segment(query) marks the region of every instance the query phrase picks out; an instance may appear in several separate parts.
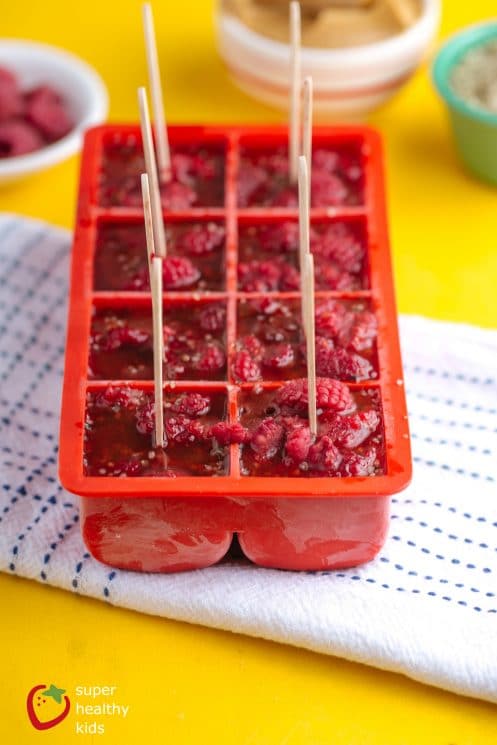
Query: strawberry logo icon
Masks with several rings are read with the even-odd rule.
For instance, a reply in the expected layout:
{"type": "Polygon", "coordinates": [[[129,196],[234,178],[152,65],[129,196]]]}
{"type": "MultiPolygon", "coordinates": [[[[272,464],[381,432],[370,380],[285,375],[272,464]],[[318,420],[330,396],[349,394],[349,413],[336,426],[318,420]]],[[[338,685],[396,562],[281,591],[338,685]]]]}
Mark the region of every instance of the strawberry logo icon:
{"type": "Polygon", "coordinates": [[[53,684],[48,687],[44,684],[34,686],[29,692],[26,703],[28,716],[33,727],[38,730],[44,730],[52,728],[62,722],[68,715],[70,708],[70,702],[69,697],[65,695],[65,689],[59,688],[53,684]]]}

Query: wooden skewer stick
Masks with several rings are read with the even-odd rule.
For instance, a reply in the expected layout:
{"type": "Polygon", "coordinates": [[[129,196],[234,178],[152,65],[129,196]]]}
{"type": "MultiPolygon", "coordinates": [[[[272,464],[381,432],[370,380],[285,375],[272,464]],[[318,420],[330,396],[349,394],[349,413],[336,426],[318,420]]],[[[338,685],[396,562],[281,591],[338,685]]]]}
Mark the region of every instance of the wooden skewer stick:
{"type": "Polygon", "coordinates": [[[302,305],[302,327],[307,337],[306,318],[306,309],[305,307],[307,298],[305,290],[305,276],[306,266],[305,257],[310,251],[310,231],[308,175],[308,168],[305,156],[300,156],[298,163],[298,186],[299,208],[299,258],[300,278],[302,305]]]}
{"type": "Polygon", "coordinates": [[[146,170],[148,177],[149,185],[155,252],[162,258],[166,256],[166,242],[163,218],[162,213],[161,201],[156,162],[146,93],[145,88],[141,87],[138,90],[138,98],[142,136],[146,170]]]}
{"type": "Polygon", "coordinates": [[[141,181],[147,249],[149,264],[150,283],[152,302],[153,330],[153,356],[154,380],[155,446],[162,448],[164,444],[163,380],[163,362],[164,352],[163,327],[162,258],[155,254],[152,213],[148,178],[148,174],[142,174],[141,181]]]}
{"type": "Polygon", "coordinates": [[[312,139],[313,117],[313,81],[311,76],[304,78],[303,87],[303,114],[302,137],[302,154],[306,159],[307,167],[308,195],[309,207],[311,199],[310,193],[311,187],[312,159],[312,139]]]}
{"type": "Polygon", "coordinates": [[[300,3],[294,0],[290,4],[290,100],[289,123],[289,177],[291,183],[296,183],[298,178],[298,159],[300,151],[300,107],[301,85],[301,22],[300,3]]]}
{"type": "Polygon", "coordinates": [[[144,33],[149,82],[154,120],[155,137],[159,178],[162,183],[171,180],[171,160],[161,82],[160,72],[152,9],[150,3],[144,3],[142,10],[144,33]]]}
{"type": "Polygon", "coordinates": [[[306,267],[304,284],[305,286],[304,292],[306,296],[306,327],[307,367],[308,389],[308,407],[309,425],[311,433],[315,438],[317,435],[317,419],[316,400],[317,396],[316,385],[316,366],[315,343],[315,295],[314,266],[314,258],[312,254],[308,253],[305,258],[306,267]]]}

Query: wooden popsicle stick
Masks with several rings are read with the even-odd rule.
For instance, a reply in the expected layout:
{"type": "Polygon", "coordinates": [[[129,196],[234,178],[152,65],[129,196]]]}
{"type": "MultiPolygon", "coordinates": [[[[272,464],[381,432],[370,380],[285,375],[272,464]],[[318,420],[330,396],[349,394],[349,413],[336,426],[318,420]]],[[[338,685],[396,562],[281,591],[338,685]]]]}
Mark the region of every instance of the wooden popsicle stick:
{"type": "Polygon", "coordinates": [[[300,3],[294,0],[290,4],[290,95],[289,128],[289,175],[290,183],[295,184],[298,178],[298,159],[300,151],[300,107],[301,85],[301,22],[300,3]]]}
{"type": "Polygon", "coordinates": [[[141,87],[138,90],[138,98],[142,136],[146,170],[148,177],[150,193],[155,251],[160,257],[166,257],[166,242],[157,170],[148,106],[145,88],[141,87]]]}
{"type": "Polygon", "coordinates": [[[163,314],[162,291],[162,258],[154,254],[151,263],[151,287],[153,322],[153,356],[154,378],[154,390],[155,432],[155,447],[164,448],[164,421],[163,398],[163,354],[164,350],[163,333],[163,314]]]}
{"type": "Polygon", "coordinates": [[[316,383],[316,365],[315,342],[315,292],[314,269],[314,258],[312,254],[308,253],[305,257],[305,278],[304,283],[305,287],[304,292],[306,296],[306,329],[307,363],[308,393],[308,407],[309,425],[311,433],[315,437],[317,436],[316,383]]]}
{"type": "Polygon", "coordinates": [[[313,81],[311,76],[307,76],[304,80],[303,85],[303,113],[302,136],[302,154],[306,159],[307,164],[308,186],[308,198],[310,207],[311,196],[310,194],[311,184],[312,162],[312,139],[313,117],[313,81]]]}
{"type": "Polygon", "coordinates": [[[141,173],[141,184],[144,213],[145,231],[149,273],[151,282],[151,264],[155,249],[153,231],[153,222],[151,205],[149,183],[148,175],[145,173],[141,173]]]}
{"type": "Polygon", "coordinates": [[[306,313],[305,306],[306,302],[305,283],[304,279],[306,266],[305,257],[310,251],[310,227],[309,206],[308,171],[307,162],[305,156],[300,156],[298,163],[298,187],[299,209],[299,261],[302,309],[302,325],[305,335],[307,335],[306,322],[306,313]]]}
{"type": "Polygon", "coordinates": [[[154,120],[155,138],[159,178],[162,183],[171,180],[171,159],[163,97],[155,31],[152,10],[150,3],[144,3],[142,9],[147,65],[154,120]]]}

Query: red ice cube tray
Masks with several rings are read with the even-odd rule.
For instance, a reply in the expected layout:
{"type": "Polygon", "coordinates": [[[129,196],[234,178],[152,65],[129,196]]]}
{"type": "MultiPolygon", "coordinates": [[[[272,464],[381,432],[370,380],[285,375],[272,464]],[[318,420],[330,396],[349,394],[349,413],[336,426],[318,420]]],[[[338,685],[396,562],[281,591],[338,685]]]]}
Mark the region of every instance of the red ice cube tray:
{"type": "MultiPolygon", "coordinates": [[[[311,209],[311,222],[322,224],[340,220],[363,231],[367,248],[363,289],[344,292],[318,291],[315,296],[363,300],[372,306],[378,321],[377,354],[378,376],[373,380],[349,384],[355,395],[367,390],[380,397],[385,454],[383,472],[365,477],[299,477],[243,475],[240,468],[240,445],[230,445],[226,475],[211,477],[134,477],[86,476],[83,468],[84,428],[87,394],[105,389],[113,381],[89,379],[88,366],[90,330],[94,309],[122,307],[132,310],[151,306],[148,292],[97,289],[93,280],[97,238],[108,225],[130,226],[143,223],[142,209],[110,200],[102,188],[102,174],[115,148],[132,153],[130,169],[140,170],[141,135],[137,125],[109,125],[90,130],[85,138],[73,254],[60,443],[60,478],[66,489],[81,497],[81,525],[86,546],[97,559],[112,566],[143,571],[168,572],[209,566],[225,556],[236,533],[244,554],[255,563],[267,567],[314,570],[354,566],[372,559],[382,546],[388,529],[389,496],[405,488],[411,477],[410,447],[387,227],[381,139],[376,132],[364,126],[315,128],[313,147],[355,151],[362,168],[355,199],[344,206],[323,206],[311,209]]],[[[165,293],[165,303],[219,301],[227,303],[226,347],[229,359],[224,380],[166,383],[165,390],[219,392],[226,396],[228,421],[237,421],[241,399],[254,394],[254,383],[237,384],[230,376],[230,358],[237,333],[237,302],[258,295],[239,291],[237,284],[238,237],[243,227],[298,218],[296,207],[237,207],[237,187],[241,153],[287,147],[287,129],[279,126],[173,126],[168,130],[172,147],[197,146],[216,150],[224,160],[224,193],[214,205],[179,211],[163,210],[166,224],[212,220],[224,223],[226,231],[222,289],[165,293]]],[[[153,393],[153,380],[120,381],[116,383],[153,393]]],[[[257,390],[276,390],[283,381],[262,381],[257,390]]],[[[287,296],[273,292],[275,299],[287,296]]]]}

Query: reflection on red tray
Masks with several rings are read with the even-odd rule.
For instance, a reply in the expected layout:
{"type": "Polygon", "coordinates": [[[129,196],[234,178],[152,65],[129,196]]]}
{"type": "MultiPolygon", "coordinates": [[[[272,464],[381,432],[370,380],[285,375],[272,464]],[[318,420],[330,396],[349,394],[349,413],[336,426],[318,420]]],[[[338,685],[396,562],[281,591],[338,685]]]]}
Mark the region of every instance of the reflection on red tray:
{"type": "Polygon", "coordinates": [[[333,430],[333,441],[319,440],[319,453],[307,448],[298,431],[307,412],[285,410],[280,391],[305,374],[305,350],[300,326],[296,204],[286,180],[286,129],[279,127],[170,127],[175,185],[191,189],[187,200],[177,204],[164,198],[170,262],[164,269],[166,423],[183,392],[194,391],[212,398],[212,412],[194,417],[193,429],[203,434],[166,448],[166,463],[150,458],[146,416],[153,397],[150,309],[142,215],[136,192],[142,165],[139,127],[111,125],[90,130],[85,141],[73,257],[71,296],[61,430],[60,476],[65,487],[81,496],[83,534],[91,552],[106,564],[146,571],[172,571],[210,565],[224,556],[235,532],[247,557],[264,566],[310,569],[350,566],[372,559],[383,543],[387,529],[389,496],[405,487],[410,479],[410,452],[386,223],[381,146],[378,136],[366,127],[316,128],[314,135],[314,198],[311,213],[312,249],[316,259],[317,374],[347,381],[354,410],[320,415],[321,434],[333,430]],[[260,430],[261,454],[242,440],[223,445],[210,434],[214,420],[260,430]],[[109,387],[133,391],[145,412],[139,433],[136,414],[98,406],[109,387]]]}

